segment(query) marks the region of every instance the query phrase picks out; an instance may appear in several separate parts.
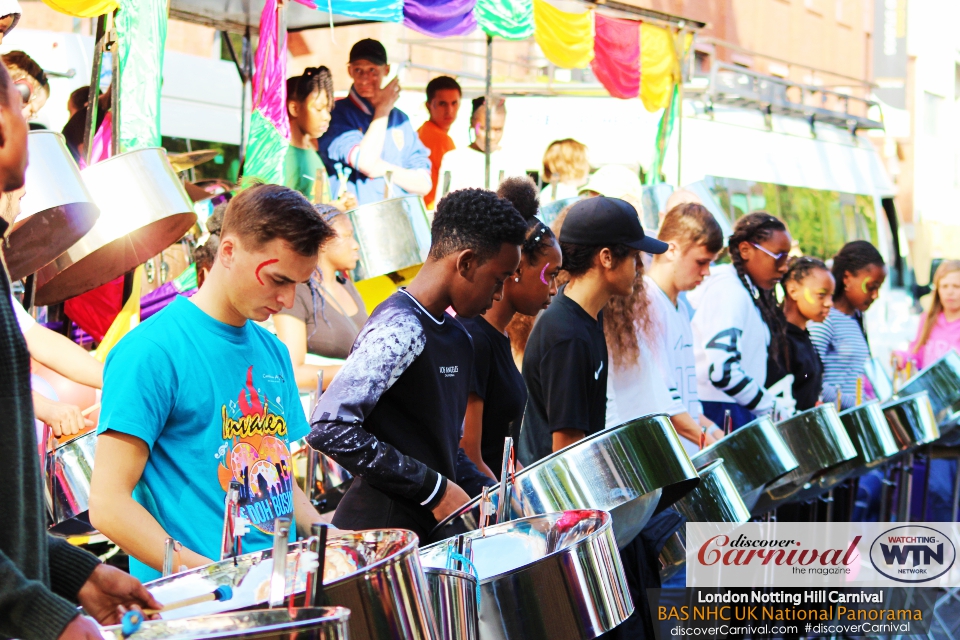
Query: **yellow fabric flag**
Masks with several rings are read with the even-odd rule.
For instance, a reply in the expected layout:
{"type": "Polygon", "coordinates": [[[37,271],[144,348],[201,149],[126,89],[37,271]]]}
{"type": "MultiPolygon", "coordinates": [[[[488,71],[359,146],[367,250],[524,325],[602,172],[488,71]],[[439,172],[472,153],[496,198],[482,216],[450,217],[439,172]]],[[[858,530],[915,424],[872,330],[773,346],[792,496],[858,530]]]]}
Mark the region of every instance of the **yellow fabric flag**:
{"type": "Polygon", "coordinates": [[[680,80],[680,72],[675,45],[673,30],[641,22],[640,29],[641,79],[640,96],[645,108],[652,112],[669,106],[674,84],[680,80]]]}
{"type": "Polygon", "coordinates": [[[110,350],[131,330],[140,323],[141,273],[142,267],[137,267],[134,272],[132,291],[130,296],[106,333],[103,340],[95,351],[94,356],[99,362],[104,363],[110,350]]]}
{"type": "Polygon", "coordinates": [[[558,67],[571,69],[587,67],[594,56],[593,11],[589,10],[582,13],[571,13],[562,11],[551,5],[545,0],[533,0],[534,28],[534,36],[546,58],[558,67]]]}
{"type": "Polygon", "coordinates": [[[79,18],[90,18],[97,17],[116,10],[119,6],[119,0],[43,0],[45,4],[59,12],[79,18]]]}

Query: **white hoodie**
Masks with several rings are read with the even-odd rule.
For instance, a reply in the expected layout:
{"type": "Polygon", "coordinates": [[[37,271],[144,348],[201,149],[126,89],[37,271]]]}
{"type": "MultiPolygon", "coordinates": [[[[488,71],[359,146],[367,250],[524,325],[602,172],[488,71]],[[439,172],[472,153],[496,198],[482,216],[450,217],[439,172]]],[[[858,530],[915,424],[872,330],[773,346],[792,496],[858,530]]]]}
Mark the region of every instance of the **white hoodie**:
{"type": "Polygon", "coordinates": [[[759,416],[769,413],[773,406],[773,396],[764,389],[767,372],[768,349],[771,338],[770,332],[754,302],[751,292],[746,289],[732,264],[712,268],[712,274],[696,289],[687,296],[695,311],[692,321],[698,396],[701,401],[735,402],[759,416]]]}

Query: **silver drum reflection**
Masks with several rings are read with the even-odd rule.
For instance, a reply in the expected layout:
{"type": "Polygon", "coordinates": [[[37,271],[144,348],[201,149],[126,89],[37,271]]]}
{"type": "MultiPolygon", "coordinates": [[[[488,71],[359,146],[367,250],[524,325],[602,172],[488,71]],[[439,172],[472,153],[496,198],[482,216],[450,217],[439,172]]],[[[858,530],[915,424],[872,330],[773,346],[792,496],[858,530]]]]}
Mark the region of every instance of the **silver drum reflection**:
{"type": "Polygon", "coordinates": [[[48,503],[51,507],[53,522],[52,531],[67,534],[78,534],[94,531],[86,517],[90,492],[90,484],[95,456],[97,434],[92,430],[59,446],[47,455],[45,472],[48,503]]]}
{"type": "Polygon", "coordinates": [[[698,467],[704,467],[711,462],[720,459],[724,460],[724,466],[748,509],[752,509],[767,486],[797,468],[798,462],[769,418],[762,417],[741,427],[692,456],[693,463],[698,467]]]}
{"type": "Polygon", "coordinates": [[[902,385],[898,396],[903,397],[925,391],[929,394],[929,399],[937,421],[943,432],[953,428],[960,419],[960,356],[953,349],[941,358],[918,373],[902,385]]]}
{"type": "Polygon", "coordinates": [[[426,260],[431,241],[430,226],[425,206],[421,197],[412,195],[384,200],[359,207],[347,213],[354,227],[356,240],[360,246],[360,260],[354,273],[356,281],[363,280],[399,271],[406,268],[421,264],[426,260]]]}
{"type": "MultiPolygon", "coordinates": [[[[606,429],[536,462],[515,475],[515,484],[507,519],[574,509],[599,509],[611,512],[617,542],[622,547],[631,542],[653,515],[669,506],[697,486],[699,478],[669,419],[661,414],[636,419],[614,428],[606,429]]],[[[477,506],[479,499],[475,499],[438,525],[431,534],[431,540],[441,540],[466,530],[477,529],[477,506]]],[[[491,492],[496,500],[497,486],[491,492]]]]}
{"type": "Polygon", "coordinates": [[[835,404],[827,403],[802,412],[776,424],[777,429],[798,462],[798,467],[769,487],[753,509],[754,513],[766,511],[780,503],[794,498],[806,485],[831,468],[856,457],[857,452],[840,419],[835,404]]]}
{"type": "MultiPolygon", "coordinates": [[[[485,640],[585,640],[595,638],[622,623],[634,611],[608,513],[594,510],[576,510],[524,518],[464,534],[471,540],[473,560],[479,574],[481,589],[480,616],[480,639],[485,640]]],[[[438,543],[421,549],[421,560],[425,566],[445,567],[449,544],[438,543]]]]}
{"type": "Polygon", "coordinates": [[[900,450],[906,451],[934,441],[941,437],[932,405],[928,393],[924,392],[919,393],[884,403],[882,409],[900,450]]]}
{"type": "Polygon", "coordinates": [[[172,620],[145,621],[135,635],[123,636],[120,626],[107,627],[103,629],[103,636],[110,640],[122,640],[129,638],[136,640],[204,640],[208,639],[283,640],[349,640],[348,621],[351,612],[341,607],[325,607],[319,608],[279,609],[216,614],[207,616],[172,620]]]}
{"type": "MultiPolygon", "coordinates": [[[[352,612],[349,625],[351,638],[378,640],[434,640],[438,637],[423,572],[419,560],[416,535],[409,531],[388,529],[331,534],[326,543],[324,604],[343,606],[352,612]]],[[[232,600],[189,606],[170,613],[172,617],[186,617],[246,609],[264,608],[269,600],[269,588],[273,565],[270,549],[248,554],[156,580],[146,585],[158,600],[163,603],[212,592],[219,585],[231,585],[233,592],[232,600]]],[[[288,597],[305,593],[307,571],[299,562],[302,544],[291,544],[286,559],[288,577],[285,592],[288,597]]]]}
{"type": "Polygon", "coordinates": [[[426,567],[424,571],[431,598],[432,607],[437,623],[440,636],[443,640],[475,640],[479,638],[477,599],[478,579],[474,576],[459,570],[431,567],[426,567]]]}

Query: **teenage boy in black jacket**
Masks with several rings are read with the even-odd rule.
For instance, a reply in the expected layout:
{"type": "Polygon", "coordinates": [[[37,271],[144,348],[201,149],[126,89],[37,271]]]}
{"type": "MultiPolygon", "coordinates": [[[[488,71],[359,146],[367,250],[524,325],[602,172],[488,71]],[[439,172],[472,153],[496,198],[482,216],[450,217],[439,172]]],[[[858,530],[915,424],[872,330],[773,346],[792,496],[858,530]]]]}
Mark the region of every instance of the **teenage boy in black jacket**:
{"type": "Polygon", "coordinates": [[[447,310],[452,307],[459,316],[473,317],[487,310],[501,296],[503,284],[516,270],[528,225],[510,202],[489,191],[466,189],[447,194],[438,204],[432,225],[432,243],[428,258],[410,286],[392,295],[375,310],[356,340],[352,352],[316,407],[308,442],[353,473],[356,478],[337,508],[332,524],[343,529],[406,528],[416,532],[423,543],[434,526],[493,481],[479,471],[458,445],[471,384],[474,352],[470,335],[447,310]]]}

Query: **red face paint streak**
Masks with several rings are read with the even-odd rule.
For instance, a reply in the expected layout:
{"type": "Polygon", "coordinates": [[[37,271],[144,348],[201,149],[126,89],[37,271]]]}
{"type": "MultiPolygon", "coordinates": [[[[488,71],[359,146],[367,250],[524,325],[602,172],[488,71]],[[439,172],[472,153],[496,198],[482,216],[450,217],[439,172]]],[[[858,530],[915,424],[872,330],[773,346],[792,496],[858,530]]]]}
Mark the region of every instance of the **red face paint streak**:
{"type": "Polygon", "coordinates": [[[268,265],[279,262],[279,259],[271,259],[263,262],[258,265],[255,271],[256,278],[260,285],[264,284],[259,275],[262,268],[268,265]]]}
{"type": "Polygon", "coordinates": [[[541,272],[540,277],[540,278],[543,283],[544,284],[549,286],[549,282],[545,279],[545,273],[550,264],[550,262],[546,263],[541,272]]]}

